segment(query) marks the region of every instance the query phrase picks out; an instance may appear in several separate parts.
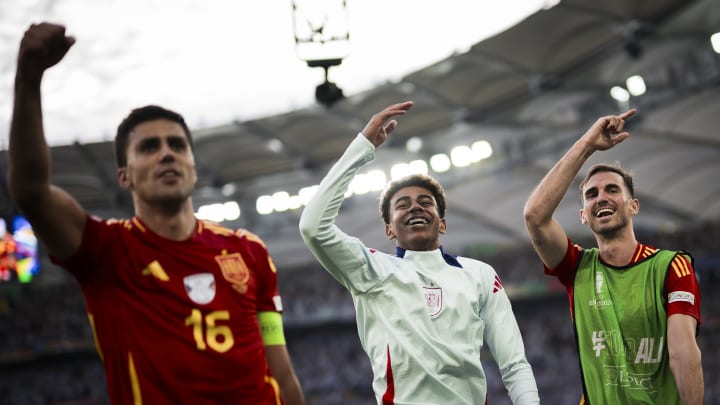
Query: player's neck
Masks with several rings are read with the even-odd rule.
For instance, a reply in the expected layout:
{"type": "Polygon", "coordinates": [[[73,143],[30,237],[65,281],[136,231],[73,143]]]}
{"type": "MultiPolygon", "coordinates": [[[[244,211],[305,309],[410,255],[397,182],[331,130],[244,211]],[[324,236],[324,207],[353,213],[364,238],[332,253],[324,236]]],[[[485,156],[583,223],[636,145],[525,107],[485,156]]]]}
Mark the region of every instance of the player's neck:
{"type": "Polygon", "coordinates": [[[596,235],[596,239],[598,246],[601,259],[606,263],[615,266],[624,266],[630,263],[636,250],[638,242],[635,237],[634,232],[630,231],[609,239],[608,238],[604,238],[600,235],[596,235]]]}
{"type": "Polygon", "coordinates": [[[190,201],[174,210],[169,210],[166,208],[149,206],[147,205],[136,206],[135,215],[150,229],[155,233],[167,239],[179,241],[189,238],[195,230],[196,226],[196,218],[194,214],[192,203],[190,201]]]}

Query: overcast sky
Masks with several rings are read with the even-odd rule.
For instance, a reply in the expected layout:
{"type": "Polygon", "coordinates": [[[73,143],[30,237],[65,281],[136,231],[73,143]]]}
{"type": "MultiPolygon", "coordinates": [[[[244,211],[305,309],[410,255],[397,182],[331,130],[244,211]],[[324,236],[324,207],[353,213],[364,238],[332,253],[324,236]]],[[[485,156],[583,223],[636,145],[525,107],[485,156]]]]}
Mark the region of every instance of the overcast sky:
{"type": "MultiPolygon", "coordinates": [[[[43,86],[46,135],[51,145],[69,144],[77,140],[87,142],[112,139],[117,123],[134,107],[154,103],[176,110],[185,116],[191,128],[203,128],[286,112],[314,104],[315,87],[324,80],[322,69],[310,69],[298,56],[294,38],[292,0],[247,1],[232,0],[0,0],[0,148],[5,149],[12,106],[12,88],[18,42],[29,23],[45,20],[64,24],[77,41],[64,60],[46,74],[43,86]]],[[[447,57],[510,27],[541,8],[556,4],[554,0],[347,0],[347,23],[350,36],[349,51],[342,64],[330,70],[330,78],[349,96],[390,80],[394,80],[447,57]]],[[[341,0],[322,0],[341,11],[341,0]]],[[[301,11],[305,1],[297,3],[301,11]]]]}

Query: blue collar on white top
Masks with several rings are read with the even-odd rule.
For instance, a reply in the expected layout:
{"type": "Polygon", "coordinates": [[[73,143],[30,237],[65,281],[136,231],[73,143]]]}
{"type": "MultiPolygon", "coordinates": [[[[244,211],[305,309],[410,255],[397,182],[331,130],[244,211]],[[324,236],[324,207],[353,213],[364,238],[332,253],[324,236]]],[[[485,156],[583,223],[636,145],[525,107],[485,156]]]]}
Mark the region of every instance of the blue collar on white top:
{"type": "MultiPolygon", "coordinates": [[[[442,246],[439,247],[442,256],[445,261],[448,265],[454,266],[462,269],[462,266],[457,259],[457,256],[445,253],[442,246]]],[[[405,255],[406,249],[396,246],[396,253],[397,257],[403,258],[405,255]]]]}

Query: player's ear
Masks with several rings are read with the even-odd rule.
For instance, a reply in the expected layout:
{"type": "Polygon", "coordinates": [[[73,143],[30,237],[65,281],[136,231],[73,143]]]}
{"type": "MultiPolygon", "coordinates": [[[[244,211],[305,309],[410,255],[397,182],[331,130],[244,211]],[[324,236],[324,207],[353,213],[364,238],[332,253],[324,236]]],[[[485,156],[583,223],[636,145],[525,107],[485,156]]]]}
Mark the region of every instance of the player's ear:
{"type": "Polygon", "coordinates": [[[120,167],[122,168],[118,168],[116,172],[119,185],[124,189],[127,190],[131,190],[132,188],[132,184],[127,174],[127,167],[120,167]]]}
{"type": "Polygon", "coordinates": [[[439,233],[441,234],[445,234],[447,230],[447,226],[445,218],[441,218],[440,220],[439,233]]]}
{"type": "Polygon", "coordinates": [[[395,239],[395,237],[394,233],[390,224],[385,224],[385,232],[388,239],[389,240],[395,239]]]}
{"type": "Polygon", "coordinates": [[[636,215],[639,213],[640,205],[639,201],[637,198],[633,198],[631,201],[631,211],[632,215],[636,215]]]}
{"type": "Polygon", "coordinates": [[[584,208],[579,210],[580,219],[582,224],[587,224],[588,222],[587,218],[586,217],[584,208]]]}

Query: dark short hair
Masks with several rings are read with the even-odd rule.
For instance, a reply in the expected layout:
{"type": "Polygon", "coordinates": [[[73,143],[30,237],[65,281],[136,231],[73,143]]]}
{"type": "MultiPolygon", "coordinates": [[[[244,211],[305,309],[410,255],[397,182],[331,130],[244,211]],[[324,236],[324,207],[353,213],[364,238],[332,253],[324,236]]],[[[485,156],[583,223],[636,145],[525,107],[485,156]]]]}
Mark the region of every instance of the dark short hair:
{"type": "Polygon", "coordinates": [[[390,220],[389,209],[390,201],[395,193],[399,190],[406,187],[415,186],[424,188],[431,192],[437,204],[438,213],[440,218],[444,218],[446,213],[447,206],[445,192],[443,188],[437,180],[425,174],[412,174],[393,181],[389,183],[381,194],[379,207],[381,217],[385,224],[389,224],[390,220]]]}
{"type": "Polygon", "coordinates": [[[582,194],[582,190],[592,176],[598,173],[605,172],[612,172],[621,176],[626,187],[631,197],[634,198],[634,189],[633,178],[630,172],[627,171],[622,168],[618,161],[614,164],[601,163],[593,165],[589,168],[585,177],[578,188],[581,190],[581,198],[584,202],[584,197],[582,194]]]}
{"type": "Polygon", "coordinates": [[[116,162],[118,167],[125,167],[127,163],[127,151],[129,135],[135,127],[142,123],[153,120],[160,119],[166,119],[178,123],[184,130],[188,139],[191,149],[193,148],[192,137],[191,133],[183,117],[178,113],[156,105],[148,105],[146,106],[137,108],[132,110],[128,116],[119,124],[114,142],[116,162]]]}

